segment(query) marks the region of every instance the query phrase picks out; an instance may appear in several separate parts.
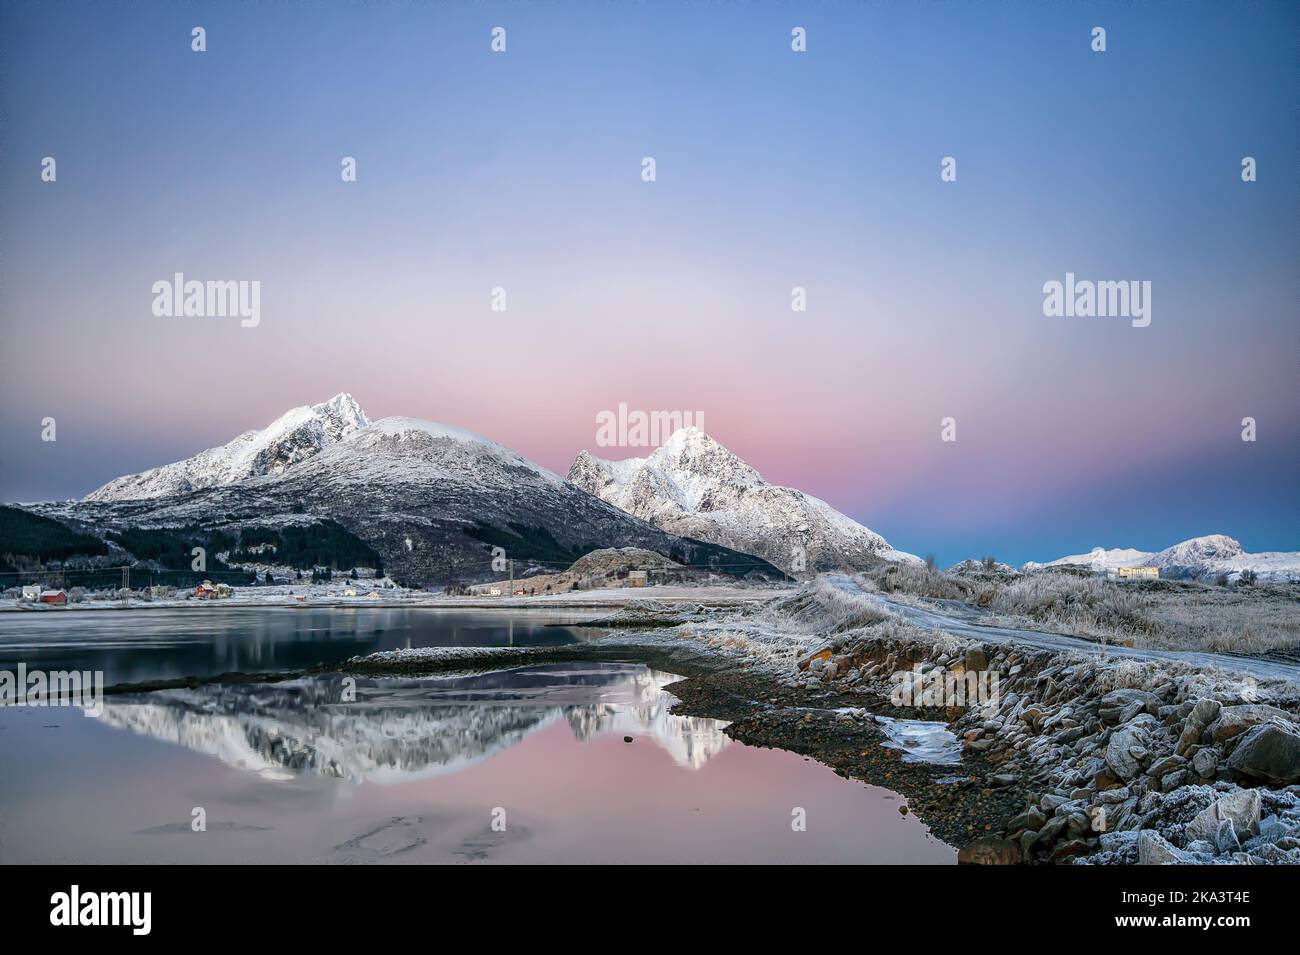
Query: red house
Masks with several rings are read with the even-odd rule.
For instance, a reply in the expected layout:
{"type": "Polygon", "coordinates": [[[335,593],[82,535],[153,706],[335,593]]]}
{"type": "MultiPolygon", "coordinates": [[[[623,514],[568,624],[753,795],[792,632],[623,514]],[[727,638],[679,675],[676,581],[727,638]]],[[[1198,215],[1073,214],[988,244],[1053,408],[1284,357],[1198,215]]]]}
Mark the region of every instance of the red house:
{"type": "Polygon", "coordinates": [[[42,591],[39,598],[41,603],[56,605],[64,605],[68,602],[66,592],[61,590],[48,590],[42,591]]]}

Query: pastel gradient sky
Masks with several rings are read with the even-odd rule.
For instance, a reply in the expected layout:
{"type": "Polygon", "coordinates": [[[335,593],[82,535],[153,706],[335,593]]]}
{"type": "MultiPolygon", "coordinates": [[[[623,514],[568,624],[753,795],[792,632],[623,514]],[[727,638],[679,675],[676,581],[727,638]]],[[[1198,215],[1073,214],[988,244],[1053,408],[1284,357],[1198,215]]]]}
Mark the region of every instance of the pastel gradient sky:
{"type": "Polygon", "coordinates": [[[0,363],[0,501],[77,497],[115,476],[180,458],[344,390],[373,416],[408,414],[479,431],[560,472],[594,439],[596,412],[617,407],[703,411],[708,431],[771,479],[819,495],[904,549],[949,561],[988,554],[1016,563],[1106,546],[1160,548],[1193,535],[1228,532],[1251,550],[1297,549],[1297,148],[1295,113],[1300,7],[1289,3],[370,4],[16,3],[0,7],[0,363]],[[1070,271],[1084,278],[1152,281],[1153,322],[1043,317],[1041,285],[1070,271]],[[151,284],[180,271],[191,278],[261,280],[262,321],[153,317],[151,284]],[[489,51],[489,29],[507,27],[508,53],[489,51]],[[359,182],[340,181],[340,157],[357,157],[359,182]],[[58,183],[40,182],[41,157],[57,157],[58,183]],[[790,28],[807,28],[808,53],[790,52],[790,28]],[[958,182],[940,182],[941,157],[957,157],[958,182]],[[190,52],[192,26],[207,28],[208,53],[190,52]],[[791,287],[808,288],[808,312],[790,311],[791,287]],[[957,418],[958,442],[940,442],[940,418],[957,418]],[[1092,26],[1108,29],[1108,52],[1090,51],[1092,26]],[[1241,157],[1257,158],[1259,181],[1241,182],[1241,157]],[[655,156],[659,181],[641,182],[641,157],[655,156]],[[508,289],[508,312],[488,308],[494,286],[508,289]],[[1258,442],[1239,439],[1244,416],[1258,419],[1258,442]],[[43,417],[56,417],[58,441],[41,442],[43,417]]]}

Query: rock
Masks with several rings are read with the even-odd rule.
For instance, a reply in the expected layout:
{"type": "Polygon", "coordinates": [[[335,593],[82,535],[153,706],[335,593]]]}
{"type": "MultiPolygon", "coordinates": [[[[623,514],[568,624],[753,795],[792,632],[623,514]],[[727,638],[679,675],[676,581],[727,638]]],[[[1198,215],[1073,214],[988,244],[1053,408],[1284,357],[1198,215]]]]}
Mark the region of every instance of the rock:
{"type": "Polygon", "coordinates": [[[629,743],[633,742],[633,737],[629,736],[625,736],[624,735],[623,740],[625,743],[629,743]]]}
{"type": "Polygon", "coordinates": [[[1200,699],[1191,708],[1186,718],[1182,732],[1175,748],[1175,754],[1184,755],[1199,742],[1205,730],[1219,715],[1222,708],[1218,701],[1211,699],[1200,699]]]}
{"type": "Polygon", "coordinates": [[[1110,831],[1100,834],[1100,841],[1102,849],[1108,851],[1122,851],[1135,846],[1139,837],[1139,833],[1135,831],[1110,831]]]}
{"type": "Polygon", "coordinates": [[[833,654],[833,647],[829,646],[823,646],[809,653],[798,660],[796,665],[799,670],[821,669],[833,654]]]}
{"type": "Polygon", "coordinates": [[[1300,781],[1300,736],[1287,731],[1272,723],[1264,723],[1246,731],[1227,762],[1227,767],[1236,778],[1246,781],[1285,785],[1300,781]]]}
{"type": "Polygon", "coordinates": [[[1274,814],[1261,821],[1259,829],[1260,838],[1270,842],[1276,842],[1295,833],[1300,826],[1284,821],[1274,814]]]}
{"type": "Polygon", "coordinates": [[[1068,816],[1076,813],[1080,813],[1086,811],[1086,802],[1082,800],[1071,800],[1057,806],[1054,811],[1054,815],[1059,816],[1068,816]]]}
{"type": "Polygon", "coordinates": [[[1207,747],[1198,751],[1192,759],[1192,766],[1197,775],[1204,779],[1212,778],[1217,772],[1219,760],[1218,752],[1212,748],[1207,747]]]}
{"type": "Polygon", "coordinates": [[[960,850],[958,856],[958,864],[973,865],[1011,865],[1020,863],[1022,859],[1021,846],[1011,840],[991,837],[981,837],[960,850]]]}
{"type": "Polygon", "coordinates": [[[1207,726],[1217,718],[1222,708],[1221,704],[1216,700],[1208,698],[1203,698],[1197,700],[1187,717],[1203,726],[1207,726]]]}
{"type": "Polygon", "coordinates": [[[1067,797],[1054,793],[1045,793],[1040,800],[1040,806],[1044,813],[1053,813],[1057,807],[1070,801],[1067,797]]]}
{"type": "Polygon", "coordinates": [[[1068,816],[1056,816],[1048,821],[1039,831],[1039,842],[1044,846],[1050,846],[1055,840],[1068,823],[1068,816]]]}
{"type": "Polygon", "coordinates": [[[1272,724],[1294,732],[1298,731],[1293,716],[1285,711],[1265,704],[1243,704],[1223,707],[1218,717],[1208,728],[1213,739],[1220,743],[1239,735],[1260,724],[1272,724]]]}
{"type": "Polygon", "coordinates": [[[1227,822],[1231,824],[1238,839],[1246,839],[1259,831],[1261,802],[1258,790],[1240,789],[1222,796],[1195,816],[1185,827],[1184,831],[1188,840],[1204,840],[1217,844],[1222,823],[1227,822]]]}
{"type": "Polygon", "coordinates": [[[978,672],[988,670],[988,662],[986,653],[982,647],[971,647],[966,651],[965,658],[965,668],[967,672],[978,672]]]}
{"type": "Polygon", "coordinates": [[[1143,711],[1157,713],[1160,705],[1158,698],[1146,691],[1126,688],[1112,691],[1103,696],[1099,703],[1098,714],[1103,722],[1113,724],[1127,722],[1143,711]]]}
{"type": "Polygon", "coordinates": [[[1121,786],[1122,781],[1109,770],[1103,763],[1103,767],[1094,774],[1093,783],[1099,792],[1113,789],[1121,786]]]}
{"type": "Polygon", "coordinates": [[[1147,771],[1147,774],[1157,779],[1161,779],[1168,774],[1184,767],[1187,761],[1184,757],[1171,754],[1155,761],[1147,771]]]}
{"type": "Polygon", "coordinates": [[[1057,846],[1050,855],[1050,859],[1054,864],[1069,858],[1085,855],[1091,851],[1091,847],[1088,842],[1082,839],[1073,839],[1057,846]]]}
{"type": "Polygon", "coordinates": [[[1218,854],[1228,854],[1241,850],[1240,841],[1236,833],[1233,822],[1229,819],[1222,819],[1215,837],[1215,849],[1218,854]]]}
{"type": "Polygon", "coordinates": [[[1161,792],[1170,792],[1182,786],[1186,781],[1189,774],[1187,770],[1180,769],[1162,776],[1160,783],[1161,792]]]}
{"type": "Polygon", "coordinates": [[[1140,832],[1138,838],[1138,865],[1149,865],[1184,864],[1193,861],[1189,855],[1171,844],[1154,830],[1147,829],[1140,832]]]}
{"type": "Polygon", "coordinates": [[[1015,833],[1029,829],[1036,830],[1041,827],[1046,818],[1038,811],[1036,806],[1012,818],[1007,824],[1008,833],[1015,833]]]}
{"type": "Polygon", "coordinates": [[[1034,830],[1027,830],[1020,836],[1020,846],[1022,854],[1022,859],[1028,860],[1032,849],[1038,841],[1039,837],[1039,833],[1034,830]]]}
{"type": "Polygon", "coordinates": [[[1112,772],[1126,782],[1141,774],[1141,759],[1145,756],[1148,737],[1145,727],[1135,719],[1113,733],[1107,745],[1105,757],[1106,763],[1112,772]]]}

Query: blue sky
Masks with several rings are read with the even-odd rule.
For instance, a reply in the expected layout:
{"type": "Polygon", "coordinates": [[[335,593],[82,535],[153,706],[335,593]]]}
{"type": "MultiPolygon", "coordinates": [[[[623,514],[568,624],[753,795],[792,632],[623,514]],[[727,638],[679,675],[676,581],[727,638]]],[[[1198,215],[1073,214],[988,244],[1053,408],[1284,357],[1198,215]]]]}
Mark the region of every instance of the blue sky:
{"type": "Polygon", "coordinates": [[[1252,550],[1297,548],[1296,406],[1297,5],[1280,3],[166,4],[19,3],[5,4],[1,22],[0,315],[7,345],[0,357],[0,500],[79,496],[111,477],[185,456],[339,391],[351,391],[372,416],[406,414],[469,427],[560,471],[594,438],[596,413],[617,407],[702,410],[710,432],[773,479],[817,494],[907,549],[949,561],[990,552],[1015,563],[1105,546],[1157,548],[1196,534],[1228,532],[1252,550]],[[258,328],[153,317],[149,286],[174,274],[262,281],[264,318],[258,328]],[[1049,319],[1042,314],[1042,284],[1065,276],[1152,281],[1153,322],[1142,330],[1116,319],[1049,319]],[[508,288],[509,312],[490,312],[488,290],[508,288]],[[340,157],[357,157],[359,181],[340,182],[340,157]],[[809,312],[790,312],[791,287],[808,288],[809,312]],[[58,158],[58,182],[40,182],[41,157],[58,158]],[[489,30],[507,28],[507,53],[490,52],[489,30]],[[957,158],[957,182],[939,181],[941,157],[957,158]],[[807,28],[808,52],[790,51],[791,27],[807,28]],[[192,26],[207,28],[208,52],[190,51],[192,26]],[[1240,441],[1241,418],[1258,419],[1258,442],[1240,441]],[[940,442],[940,419],[957,418],[958,441],[940,442]],[[641,157],[656,157],[658,181],[640,181],[641,157]],[[1240,160],[1256,157],[1259,181],[1241,182],[1240,160]],[[1107,28],[1107,52],[1090,50],[1090,29],[1107,28]],[[44,416],[57,418],[58,441],[39,440],[44,416]]]}

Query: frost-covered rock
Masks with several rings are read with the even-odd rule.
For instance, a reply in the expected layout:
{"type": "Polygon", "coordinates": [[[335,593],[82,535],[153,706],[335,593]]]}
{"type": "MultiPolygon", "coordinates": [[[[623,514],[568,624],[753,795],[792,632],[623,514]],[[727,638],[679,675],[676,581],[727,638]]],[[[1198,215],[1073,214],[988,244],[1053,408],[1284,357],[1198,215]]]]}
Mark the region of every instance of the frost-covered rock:
{"type": "Polygon", "coordinates": [[[1300,780],[1300,737],[1272,723],[1265,723],[1248,731],[1236,746],[1228,760],[1227,766],[1237,778],[1250,782],[1264,782],[1276,785],[1286,785],[1300,780]]]}

